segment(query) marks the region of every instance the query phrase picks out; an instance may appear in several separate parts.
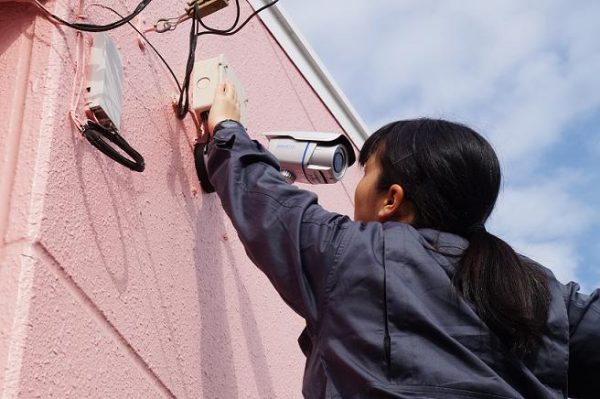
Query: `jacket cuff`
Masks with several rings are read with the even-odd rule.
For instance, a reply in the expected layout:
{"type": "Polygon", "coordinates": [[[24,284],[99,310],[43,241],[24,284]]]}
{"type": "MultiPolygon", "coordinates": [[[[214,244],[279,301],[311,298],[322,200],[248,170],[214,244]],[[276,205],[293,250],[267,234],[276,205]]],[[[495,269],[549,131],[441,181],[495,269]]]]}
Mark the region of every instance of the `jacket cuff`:
{"type": "Polygon", "coordinates": [[[213,139],[210,142],[207,151],[209,156],[214,150],[220,149],[229,150],[234,150],[248,149],[256,152],[258,143],[251,139],[245,128],[241,123],[234,121],[223,121],[219,129],[215,128],[213,139]]]}

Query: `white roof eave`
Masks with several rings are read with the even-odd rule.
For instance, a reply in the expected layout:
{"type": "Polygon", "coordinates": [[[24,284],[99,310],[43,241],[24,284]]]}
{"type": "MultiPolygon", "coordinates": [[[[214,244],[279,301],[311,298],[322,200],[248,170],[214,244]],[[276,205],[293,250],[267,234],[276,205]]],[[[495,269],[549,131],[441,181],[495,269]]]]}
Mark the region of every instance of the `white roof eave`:
{"type": "MultiPolygon", "coordinates": [[[[344,130],[359,149],[369,135],[367,126],[328,72],[308,43],[302,36],[281,8],[276,5],[261,12],[260,17],[262,21],[282,47],[301,73],[320,97],[344,130]]],[[[255,10],[271,2],[271,0],[247,0],[255,10]]]]}

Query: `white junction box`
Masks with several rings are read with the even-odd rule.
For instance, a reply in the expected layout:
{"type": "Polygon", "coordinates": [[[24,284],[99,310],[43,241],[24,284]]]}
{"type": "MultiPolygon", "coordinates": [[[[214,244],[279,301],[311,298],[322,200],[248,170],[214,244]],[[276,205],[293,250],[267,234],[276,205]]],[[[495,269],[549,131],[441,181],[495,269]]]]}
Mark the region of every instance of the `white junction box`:
{"type": "Polygon", "coordinates": [[[245,111],[247,103],[247,99],[244,88],[235,75],[233,70],[223,55],[217,57],[196,62],[194,65],[192,107],[195,113],[199,116],[210,109],[214,100],[215,92],[218,84],[227,80],[235,86],[240,105],[241,117],[242,124],[245,124],[245,111]]]}
{"type": "Polygon", "coordinates": [[[123,76],[123,70],[121,58],[117,49],[114,43],[107,34],[103,33],[94,34],[93,43],[87,69],[88,85],[86,89],[86,112],[91,119],[96,119],[103,127],[120,129],[123,76]]]}

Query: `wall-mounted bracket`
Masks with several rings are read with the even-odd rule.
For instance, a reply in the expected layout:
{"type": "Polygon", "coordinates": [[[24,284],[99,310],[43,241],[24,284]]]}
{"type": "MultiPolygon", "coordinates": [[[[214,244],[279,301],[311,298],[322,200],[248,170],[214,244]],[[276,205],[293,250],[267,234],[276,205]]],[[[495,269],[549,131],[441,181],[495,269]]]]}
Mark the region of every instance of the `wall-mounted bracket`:
{"type": "Polygon", "coordinates": [[[190,17],[193,17],[194,9],[194,5],[197,4],[198,6],[198,13],[200,18],[205,17],[219,10],[224,8],[229,5],[229,0],[190,0],[187,5],[186,11],[190,17]]]}

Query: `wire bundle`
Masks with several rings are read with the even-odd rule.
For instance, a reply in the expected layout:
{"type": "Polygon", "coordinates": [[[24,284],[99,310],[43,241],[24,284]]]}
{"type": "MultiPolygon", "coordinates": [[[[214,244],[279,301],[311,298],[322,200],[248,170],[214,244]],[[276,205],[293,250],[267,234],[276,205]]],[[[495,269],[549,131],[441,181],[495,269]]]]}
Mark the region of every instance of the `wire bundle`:
{"type": "MultiPolygon", "coordinates": [[[[103,25],[84,23],[71,23],[55,15],[38,0],[32,1],[53,20],[58,23],[79,31],[96,33],[112,30],[128,24],[144,39],[165,65],[176,83],[179,90],[179,97],[176,114],[179,119],[184,119],[189,112],[189,94],[190,82],[195,60],[195,54],[199,36],[210,35],[230,36],[237,33],[247,25],[251,19],[264,10],[276,4],[280,0],[275,0],[253,12],[242,24],[238,26],[241,15],[241,8],[239,0],[236,0],[236,16],[234,21],[228,29],[220,29],[209,27],[204,23],[199,15],[199,7],[196,1],[193,6],[192,19],[189,36],[189,49],[184,79],[181,85],[169,64],[143,33],[130,22],[150,4],[152,0],[142,0],[130,15],[124,16],[108,6],[100,4],[93,5],[107,9],[121,18],[114,22],[103,25]],[[204,31],[200,31],[200,27],[204,28],[204,31]]],[[[142,156],[136,151],[115,131],[107,129],[92,121],[82,122],[75,116],[76,103],[71,111],[71,117],[78,128],[90,143],[112,159],[133,170],[140,172],[144,170],[144,161],[142,156]],[[124,157],[111,146],[115,145],[131,157],[133,161],[124,157]]],[[[172,30],[184,20],[178,17],[176,25],[170,25],[168,30],[172,30]]],[[[173,19],[166,19],[163,21],[170,21],[173,19]]],[[[193,121],[198,125],[197,120],[193,121]]]]}
{"type": "Polygon", "coordinates": [[[185,75],[177,106],[177,118],[184,119],[189,110],[189,87],[195,59],[195,54],[197,45],[198,37],[208,35],[230,36],[236,34],[241,30],[257,15],[264,10],[276,4],[280,0],[274,0],[253,12],[242,24],[238,26],[241,14],[241,8],[239,0],[236,0],[236,16],[232,25],[226,29],[218,29],[207,26],[198,15],[198,4],[196,1],[194,4],[192,25],[190,31],[189,51],[185,75]],[[206,30],[199,32],[198,25],[202,26],[206,30]]]}
{"type": "Polygon", "coordinates": [[[57,16],[44,7],[38,0],[34,0],[36,4],[48,14],[52,19],[61,24],[80,31],[91,32],[103,32],[115,29],[129,22],[133,19],[146,8],[146,6],[150,4],[152,0],[142,0],[130,15],[126,17],[121,17],[121,19],[112,23],[104,25],[100,25],[84,23],[71,23],[57,16]]]}

